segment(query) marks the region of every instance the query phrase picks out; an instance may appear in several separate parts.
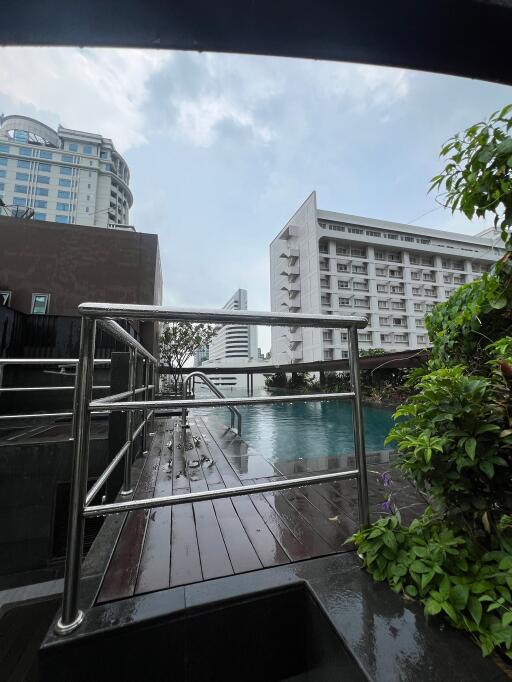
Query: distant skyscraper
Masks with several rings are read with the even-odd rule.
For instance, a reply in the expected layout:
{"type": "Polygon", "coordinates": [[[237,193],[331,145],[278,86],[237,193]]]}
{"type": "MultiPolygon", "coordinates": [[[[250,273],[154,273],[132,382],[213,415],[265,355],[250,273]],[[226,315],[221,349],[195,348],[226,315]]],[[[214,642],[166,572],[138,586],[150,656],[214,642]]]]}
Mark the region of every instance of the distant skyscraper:
{"type": "MultiPolygon", "coordinates": [[[[210,344],[209,349],[209,361],[217,362],[229,359],[243,358],[248,359],[258,357],[257,350],[257,330],[255,326],[241,325],[227,325],[219,327],[216,335],[210,344]]],[[[227,311],[236,310],[247,310],[247,291],[243,289],[238,289],[222,308],[227,311]]]]}
{"type": "Polygon", "coordinates": [[[202,364],[209,359],[209,352],[208,347],[202,347],[195,351],[194,351],[193,355],[194,367],[198,367],[202,365],[202,364]]]}
{"type": "Polygon", "coordinates": [[[129,227],[129,212],[133,199],[129,186],[130,175],[128,166],[120,154],[116,151],[112,141],[99,135],[65,128],[59,125],[57,131],[36,120],[23,116],[13,115],[0,118],[0,197],[6,205],[32,208],[35,213],[33,219],[105,227],[129,227]]]}

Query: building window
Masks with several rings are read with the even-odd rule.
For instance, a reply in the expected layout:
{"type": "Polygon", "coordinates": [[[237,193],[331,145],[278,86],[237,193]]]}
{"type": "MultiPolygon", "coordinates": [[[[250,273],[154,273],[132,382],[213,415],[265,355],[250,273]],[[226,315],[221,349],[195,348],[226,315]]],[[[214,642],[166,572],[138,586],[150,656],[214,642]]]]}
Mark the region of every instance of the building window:
{"type": "Polygon", "coordinates": [[[68,147],[69,151],[77,152],[78,150],[78,145],[75,143],[69,143],[68,147]]]}
{"type": "Polygon", "coordinates": [[[424,321],[421,319],[416,319],[415,322],[415,326],[418,328],[423,328],[424,326],[424,321]]]}
{"type": "Polygon", "coordinates": [[[38,175],[37,178],[37,183],[42,184],[49,184],[50,180],[49,176],[44,176],[38,175]]]}
{"type": "Polygon", "coordinates": [[[47,201],[43,200],[37,200],[34,202],[34,206],[37,208],[47,208],[47,201]]]}
{"type": "Polygon", "coordinates": [[[35,194],[39,196],[48,196],[48,189],[44,188],[36,188],[35,190],[35,194]]]}
{"type": "Polygon", "coordinates": [[[16,180],[24,181],[28,181],[29,175],[30,174],[26,173],[17,172],[16,175],[16,180]]]}
{"type": "Polygon", "coordinates": [[[44,159],[51,160],[53,159],[53,153],[45,150],[40,150],[39,156],[44,159]]]}
{"type": "Polygon", "coordinates": [[[100,158],[103,159],[107,159],[108,157],[108,152],[102,150],[100,153],[100,158]]]}
{"type": "Polygon", "coordinates": [[[56,215],[55,220],[56,222],[61,223],[68,223],[69,221],[68,216],[64,215],[56,215]]]}
{"type": "Polygon", "coordinates": [[[4,183],[0,183],[0,191],[3,192],[5,188],[5,184],[4,183]]]}
{"type": "Polygon", "coordinates": [[[389,304],[388,301],[378,301],[378,308],[381,309],[387,309],[389,308],[389,304]]]}
{"type": "Polygon", "coordinates": [[[69,207],[70,207],[69,203],[67,203],[57,202],[56,206],[56,210],[65,211],[69,211],[69,207]]]}
{"type": "Polygon", "coordinates": [[[0,178],[5,178],[6,176],[6,171],[4,170],[0,170],[0,178]]]}
{"type": "Polygon", "coordinates": [[[20,148],[19,151],[20,155],[28,156],[32,156],[32,150],[29,148],[20,148]]]}
{"type": "Polygon", "coordinates": [[[24,198],[20,197],[14,197],[13,200],[13,204],[16,206],[26,206],[27,202],[28,201],[24,198]]]}
{"type": "Polygon", "coordinates": [[[14,189],[14,191],[18,193],[22,193],[26,194],[28,190],[26,185],[15,184],[14,189]]]}
{"type": "Polygon", "coordinates": [[[32,295],[32,299],[31,314],[39,314],[41,315],[46,314],[49,306],[49,294],[36,294],[38,293],[32,295]]]}
{"type": "Polygon", "coordinates": [[[349,287],[349,282],[347,281],[338,280],[338,288],[341,289],[348,289],[349,287]]]}
{"type": "Polygon", "coordinates": [[[381,237],[381,233],[376,231],[370,230],[366,230],[366,235],[369,236],[379,238],[381,237]]]}
{"type": "Polygon", "coordinates": [[[71,175],[72,173],[72,168],[70,167],[66,167],[60,166],[60,174],[63,175],[71,175]]]}
{"type": "Polygon", "coordinates": [[[69,162],[72,163],[73,161],[73,155],[66,154],[62,154],[61,156],[61,160],[65,162],[69,162]]]}
{"type": "Polygon", "coordinates": [[[324,355],[324,360],[332,360],[333,358],[333,349],[325,349],[323,353],[324,355]]]}
{"type": "Polygon", "coordinates": [[[71,193],[68,191],[62,190],[58,190],[57,194],[58,198],[67,199],[69,199],[71,193]]]}
{"type": "MultiPolygon", "coordinates": [[[[8,159],[4,157],[0,157],[0,165],[4,165],[3,166],[7,165],[8,161],[8,159]]],[[[19,160],[18,163],[18,167],[20,163],[20,161],[19,160]]]]}
{"type": "Polygon", "coordinates": [[[92,146],[88,145],[84,145],[83,148],[83,153],[89,155],[93,154],[92,153],[92,146]]]}
{"type": "Polygon", "coordinates": [[[34,213],[34,219],[37,220],[45,221],[46,219],[46,213],[39,212],[35,212],[37,213],[34,213]]]}
{"type": "Polygon", "coordinates": [[[9,153],[10,149],[10,148],[8,145],[0,144],[0,152],[2,152],[9,153]]]}
{"type": "Polygon", "coordinates": [[[414,311],[417,312],[421,312],[422,310],[422,304],[420,303],[414,303],[414,311]]]}
{"type": "Polygon", "coordinates": [[[342,307],[350,306],[350,299],[348,298],[339,297],[339,306],[342,307]]]}
{"type": "Polygon", "coordinates": [[[359,228],[352,227],[348,227],[348,233],[357,234],[364,234],[364,230],[359,228]]]}
{"type": "MultiPolygon", "coordinates": [[[[30,168],[30,162],[25,160],[18,160],[17,163],[17,167],[19,168],[23,168],[27,169],[30,168]]],[[[0,162],[2,161],[0,158],[0,162]]]]}
{"type": "Polygon", "coordinates": [[[71,180],[63,179],[64,178],[59,178],[59,186],[67,187],[71,187],[71,180]]]}
{"type": "Polygon", "coordinates": [[[366,249],[361,248],[357,248],[353,247],[355,248],[351,248],[351,255],[357,257],[366,258],[366,249]]]}
{"type": "Polygon", "coordinates": [[[46,163],[39,163],[38,169],[39,170],[37,171],[50,173],[51,171],[51,165],[46,163]]]}
{"type": "Polygon", "coordinates": [[[8,306],[10,303],[11,296],[11,292],[9,291],[0,291],[0,306],[8,306]]]}

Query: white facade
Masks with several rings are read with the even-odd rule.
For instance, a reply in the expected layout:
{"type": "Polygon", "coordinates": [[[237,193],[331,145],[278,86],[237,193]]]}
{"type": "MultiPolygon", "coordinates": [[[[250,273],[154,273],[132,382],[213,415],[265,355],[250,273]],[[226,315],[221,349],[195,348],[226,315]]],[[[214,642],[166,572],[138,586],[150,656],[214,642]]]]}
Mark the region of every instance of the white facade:
{"type": "MultiPolygon", "coordinates": [[[[321,210],[317,206],[314,191],[270,244],[271,311],[331,314],[354,314],[367,316],[370,325],[359,333],[360,349],[381,348],[389,352],[426,347],[429,342],[423,319],[437,302],[444,301],[458,286],[476,279],[503,254],[499,240],[447,232],[321,210]]],[[[347,333],[343,330],[272,327],[272,361],[276,364],[284,364],[348,358],[347,333]]]]}
{"type": "MultiPolygon", "coordinates": [[[[217,333],[209,347],[209,362],[212,364],[217,364],[222,361],[234,359],[239,360],[246,359],[257,358],[258,354],[257,343],[257,330],[255,326],[241,325],[226,325],[218,327],[217,333]]],[[[247,310],[247,291],[243,289],[238,289],[224,305],[223,310],[231,311],[234,310],[247,310]]]]}
{"type": "MultiPolygon", "coordinates": [[[[247,367],[260,365],[266,362],[259,358],[257,343],[257,327],[247,325],[225,325],[219,327],[216,335],[209,346],[209,359],[201,364],[205,366],[224,367],[247,367]]],[[[246,388],[246,374],[220,374],[208,376],[212,382],[220,388],[246,388]]],[[[226,310],[247,310],[247,291],[243,289],[238,289],[222,308],[226,310]]],[[[264,386],[264,375],[255,374],[253,381],[254,388],[260,388],[264,386]]]]}
{"type": "Polygon", "coordinates": [[[129,212],[133,199],[129,186],[130,173],[127,164],[115,148],[111,140],[95,134],[72,130],[59,126],[57,131],[36,120],[23,116],[12,115],[0,118],[0,197],[6,205],[30,208],[34,210],[34,219],[103,227],[129,227],[129,212]]]}

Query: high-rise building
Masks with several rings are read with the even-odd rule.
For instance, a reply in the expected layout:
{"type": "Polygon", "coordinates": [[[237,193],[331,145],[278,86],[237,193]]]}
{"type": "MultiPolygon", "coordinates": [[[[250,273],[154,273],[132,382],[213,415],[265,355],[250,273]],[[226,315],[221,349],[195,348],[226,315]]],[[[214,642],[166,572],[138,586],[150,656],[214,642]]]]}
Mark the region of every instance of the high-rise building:
{"type": "MultiPolygon", "coordinates": [[[[500,238],[466,235],[321,210],[317,208],[316,195],[314,191],[287,223],[270,245],[271,311],[331,314],[354,314],[367,316],[369,322],[368,327],[358,333],[361,349],[381,348],[387,351],[396,351],[426,347],[429,342],[424,319],[437,302],[446,300],[457,287],[481,277],[503,253],[500,238]]],[[[346,330],[290,327],[272,327],[272,361],[278,364],[348,358],[348,343],[346,330]]]]}
{"type": "Polygon", "coordinates": [[[209,352],[208,347],[204,346],[194,351],[193,355],[193,359],[194,367],[198,367],[208,360],[209,356],[209,352]]]}
{"type": "MultiPolygon", "coordinates": [[[[201,364],[205,366],[219,367],[219,374],[209,376],[210,380],[219,387],[245,389],[247,376],[243,374],[222,373],[222,368],[232,367],[243,368],[265,364],[265,360],[261,359],[257,343],[257,330],[256,326],[228,324],[218,326],[216,335],[209,346],[209,359],[201,364]]],[[[226,310],[247,310],[247,291],[243,289],[238,289],[222,308],[226,310]]],[[[258,389],[264,387],[265,375],[261,374],[255,374],[252,382],[254,388],[258,389]]]]}
{"type": "MultiPolygon", "coordinates": [[[[254,326],[242,325],[225,325],[219,327],[216,335],[210,344],[209,349],[209,358],[214,364],[224,360],[235,359],[246,359],[257,358],[257,330],[254,326]]],[[[247,310],[247,291],[243,289],[238,289],[230,298],[223,307],[223,310],[231,311],[234,310],[247,310]]]]}
{"type": "Polygon", "coordinates": [[[59,125],[57,131],[34,119],[18,115],[0,117],[0,197],[6,205],[34,209],[34,219],[103,227],[129,227],[129,210],[133,201],[129,185],[130,175],[128,166],[123,158],[116,150],[111,140],[100,135],[65,128],[59,125]]]}

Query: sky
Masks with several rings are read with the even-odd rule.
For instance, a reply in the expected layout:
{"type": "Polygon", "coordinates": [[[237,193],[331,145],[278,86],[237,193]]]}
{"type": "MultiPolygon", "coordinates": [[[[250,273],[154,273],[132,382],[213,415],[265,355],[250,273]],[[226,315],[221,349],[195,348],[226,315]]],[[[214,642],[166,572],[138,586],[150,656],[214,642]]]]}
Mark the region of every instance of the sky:
{"type": "MultiPolygon", "coordinates": [[[[439,151],[445,139],[512,101],[511,87],[466,79],[383,67],[293,59],[220,54],[110,49],[51,48],[0,48],[0,113],[29,115],[53,126],[61,125],[109,136],[129,164],[134,202],[129,219],[138,231],[159,234],[164,284],[164,304],[194,307],[221,307],[237,288],[248,289],[249,309],[270,309],[268,245],[310,192],[317,190],[318,208],[472,234],[486,226],[440,208],[428,190],[429,179],[441,169],[439,151]]],[[[269,330],[260,330],[260,344],[265,352],[270,346],[269,330]]]]}

